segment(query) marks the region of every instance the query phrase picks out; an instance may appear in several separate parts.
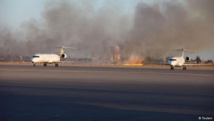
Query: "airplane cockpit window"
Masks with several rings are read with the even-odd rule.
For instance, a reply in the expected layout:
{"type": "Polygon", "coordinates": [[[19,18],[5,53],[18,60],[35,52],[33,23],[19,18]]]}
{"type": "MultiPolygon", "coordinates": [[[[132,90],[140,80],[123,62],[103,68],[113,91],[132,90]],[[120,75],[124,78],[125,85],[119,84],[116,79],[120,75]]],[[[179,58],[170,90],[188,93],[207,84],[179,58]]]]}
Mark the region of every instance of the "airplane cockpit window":
{"type": "Polygon", "coordinates": [[[169,61],[176,61],[176,59],[169,59],[169,61]]]}
{"type": "Polygon", "coordinates": [[[39,56],[32,56],[32,58],[39,58],[39,56]]]}

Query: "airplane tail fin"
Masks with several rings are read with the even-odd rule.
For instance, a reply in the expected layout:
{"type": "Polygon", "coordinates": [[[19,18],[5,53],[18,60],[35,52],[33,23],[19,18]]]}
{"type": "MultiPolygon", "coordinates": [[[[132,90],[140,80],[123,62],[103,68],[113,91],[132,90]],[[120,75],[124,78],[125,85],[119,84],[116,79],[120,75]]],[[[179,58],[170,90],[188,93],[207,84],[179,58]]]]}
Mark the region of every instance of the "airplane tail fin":
{"type": "Polygon", "coordinates": [[[184,57],[184,52],[197,52],[194,50],[189,50],[183,48],[179,49],[172,50],[174,51],[182,51],[182,57],[184,57]]]}
{"type": "Polygon", "coordinates": [[[64,53],[64,49],[70,48],[71,49],[78,49],[74,47],[70,47],[60,46],[55,48],[61,48],[59,55],[65,54],[64,53]]]}

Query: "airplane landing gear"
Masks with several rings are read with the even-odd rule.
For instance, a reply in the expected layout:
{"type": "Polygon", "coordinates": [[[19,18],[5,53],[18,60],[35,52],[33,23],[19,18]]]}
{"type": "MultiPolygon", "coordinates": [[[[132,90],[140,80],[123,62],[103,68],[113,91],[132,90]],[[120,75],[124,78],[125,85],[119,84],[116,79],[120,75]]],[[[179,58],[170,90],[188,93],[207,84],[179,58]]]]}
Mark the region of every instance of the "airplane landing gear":
{"type": "Polygon", "coordinates": [[[58,67],[58,63],[55,63],[55,67],[58,67]]]}
{"type": "Polygon", "coordinates": [[[47,66],[47,63],[44,63],[44,67],[47,66]]]}
{"type": "Polygon", "coordinates": [[[186,66],[183,66],[183,70],[186,70],[186,66]]]}
{"type": "Polygon", "coordinates": [[[174,67],[172,66],[169,68],[172,70],[174,70],[174,67]]]}

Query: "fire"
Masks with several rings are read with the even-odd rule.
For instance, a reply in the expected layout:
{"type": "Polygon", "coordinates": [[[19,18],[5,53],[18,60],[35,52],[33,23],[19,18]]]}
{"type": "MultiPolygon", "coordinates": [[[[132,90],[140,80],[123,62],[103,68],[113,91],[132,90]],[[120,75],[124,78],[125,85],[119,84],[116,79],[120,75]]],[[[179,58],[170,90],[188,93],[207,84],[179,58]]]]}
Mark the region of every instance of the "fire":
{"type": "Polygon", "coordinates": [[[128,59],[123,65],[124,66],[143,66],[144,64],[142,60],[144,60],[142,58],[144,57],[141,57],[135,54],[131,54],[133,55],[130,55],[128,59]]]}
{"type": "Polygon", "coordinates": [[[124,66],[143,66],[145,64],[142,62],[136,62],[134,63],[126,63],[122,65],[124,66]]]}

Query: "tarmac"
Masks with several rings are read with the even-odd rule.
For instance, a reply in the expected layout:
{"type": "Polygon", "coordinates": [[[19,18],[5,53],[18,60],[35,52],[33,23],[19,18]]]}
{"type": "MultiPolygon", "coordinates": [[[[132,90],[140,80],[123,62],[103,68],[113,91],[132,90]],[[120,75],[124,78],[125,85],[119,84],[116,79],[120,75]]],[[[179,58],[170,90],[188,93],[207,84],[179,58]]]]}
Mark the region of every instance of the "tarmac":
{"type": "Polygon", "coordinates": [[[151,67],[147,66],[137,67],[109,66],[83,66],[67,65],[63,64],[58,67],[51,65],[44,67],[40,65],[33,67],[32,64],[0,64],[0,120],[3,121],[197,121],[205,119],[214,120],[214,68],[189,68],[185,71],[180,68],[176,68],[175,70],[170,70],[169,67],[151,67]]]}

